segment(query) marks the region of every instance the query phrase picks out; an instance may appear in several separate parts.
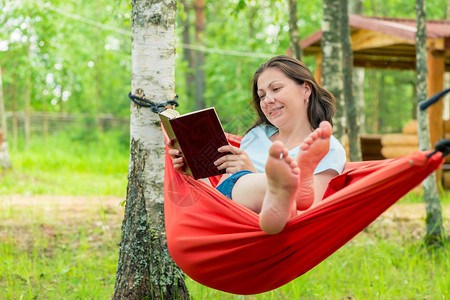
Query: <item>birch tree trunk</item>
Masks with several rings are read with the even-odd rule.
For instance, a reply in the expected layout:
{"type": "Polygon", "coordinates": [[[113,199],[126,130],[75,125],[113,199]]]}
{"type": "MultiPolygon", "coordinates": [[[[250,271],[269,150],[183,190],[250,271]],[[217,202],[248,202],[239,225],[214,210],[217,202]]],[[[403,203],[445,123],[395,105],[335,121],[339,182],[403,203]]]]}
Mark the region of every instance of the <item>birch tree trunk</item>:
{"type": "MultiPolygon", "coordinates": [[[[164,226],[163,201],[164,144],[158,116],[149,109],[131,104],[130,130],[131,140],[127,195],[120,248],[114,295],[113,299],[190,299],[184,280],[184,275],[174,263],[168,252],[164,226]]],[[[134,95],[146,98],[154,102],[164,102],[174,98],[175,31],[174,33],[176,0],[132,0],[133,27],[132,40],[132,67],[131,90],[134,95]]]]}
{"type": "Polygon", "coordinates": [[[1,128],[0,135],[0,169],[6,169],[11,167],[11,162],[9,154],[9,149],[7,135],[7,126],[5,110],[4,105],[3,88],[2,81],[2,70],[0,66],[0,124],[1,128]]]}
{"type": "Polygon", "coordinates": [[[359,129],[358,110],[357,105],[353,96],[353,54],[350,42],[350,31],[348,19],[348,4],[347,0],[341,0],[340,5],[340,20],[341,38],[343,58],[343,69],[344,93],[347,129],[349,145],[349,157],[351,161],[361,161],[361,153],[359,137],[359,129]]]}
{"type": "MultiPolygon", "coordinates": [[[[432,247],[441,245],[446,238],[444,232],[440,200],[437,189],[435,172],[425,179],[423,183],[424,191],[424,198],[426,209],[426,234],[425,241],[426,245],[432,247]]],[[[417,73],[417,94],[419,103],[427,99],[427,78],[428,74],[427,63],[426,34],[426,16],[424,0],[416,0],[416,18],[417,22],[416,45],[417,73]]],[[[419,149],[423,151],[429,149],[430,144],[428,116],[428,112],[418,109],[418,125],[419,149]]]]}
{"type": "Polygon", "coordinates": [[[298,27],[297,22],[298,21],[297,14],[297,0],[288,0],[289,20],[289,28],[290,44],[290,48],[292,52],[292,56],[297,59],[301,61],[302,59],[302,50],[300,46],[300,36],[298,27]]]}
{"type": "MultiPolygon", "coordinates": [[[[361,135],[366,132],[364,106],[365,108],[364,97],[364,89],[365,69],[361,67],[357,67],[353,69],[353,92],[357,108],[357,112],[359,127],[359,131],[361,135]]],[[[349,0],[349,13],[353,14],[364,15],[364,5],[362,0],[349,0]]]]}
{"type": "Polygon", "coordinates": [[[322,44],[322,64],[323,86],[331,92],[336,97],[336,113],[333,121],[334,125],[333,134],[338,138],[342,138],[345,130],[345,110],[343,98],[343,88],[342,55],[342,51],[339,28],[340,24],[340,0],[323,0],[323,18],[322,29],[323,33],[322,44]]]}
{"type": "Polygon", "coordinates": [[[373,110],[373,132],[378,133],[380,128],[379,125],[379,109],[380,97],[379,84],[378,76],[376,70],[371,70],[373,77],[371,82],[372,88],[374,92],[373,110]]]}

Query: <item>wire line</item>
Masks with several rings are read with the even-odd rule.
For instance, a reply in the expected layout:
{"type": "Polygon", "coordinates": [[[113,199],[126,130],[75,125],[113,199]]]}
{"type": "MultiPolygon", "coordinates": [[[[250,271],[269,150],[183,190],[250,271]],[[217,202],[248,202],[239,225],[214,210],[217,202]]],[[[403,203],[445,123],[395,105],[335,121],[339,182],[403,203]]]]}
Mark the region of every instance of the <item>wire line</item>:
{"type": "MultiPolygon", "coordinates": [[[[90,19],[82,16],[65,11],[59,8],[53,6],[49,3],[44,3],[36,1],[37,4],[52,11],[75,20],[107,30],[115,32],[119,34],[128,36],[132,36],[132,32],[104,24],[90,19]]],[[[227,50],[194,45],[182,43],[177,43],[178,46],[195,51],[208,53],[212,53],[233,56],[245,57],[258,58],[269,58],[275,55],[272,53],[261,53],[247,52],[231,50],[227,50]]]]}

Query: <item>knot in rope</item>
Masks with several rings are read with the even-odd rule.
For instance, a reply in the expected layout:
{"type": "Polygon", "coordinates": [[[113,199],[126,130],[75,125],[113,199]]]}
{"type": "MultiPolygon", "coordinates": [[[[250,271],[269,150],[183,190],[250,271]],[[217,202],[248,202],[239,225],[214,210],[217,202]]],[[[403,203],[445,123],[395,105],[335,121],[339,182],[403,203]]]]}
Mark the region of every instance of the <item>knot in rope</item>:
{"type": "Polygon", "coordinates": [[[147,107],[151,108],[152,112],[157,113],[164,111],[167,107],[171,106],[175,106],[175,107],[179,106],[178,101],[177,103],[178,95],[175,95],[174,99],[161,103],[155,103],[147,99],[133,95],[131,94],[133,93],[129,92],[128,96],[131,101],[137,105],[141,107],[147,107]]]}
{"type": "Polygon", "coordinates": [[[434,145],[435,150],[427,155],[428,159],[429,158],[438,152],[441,152],[443,157],[444,157],[450,154],[450,140],[447,140],[443,139],[439,141],[434,145]]]}

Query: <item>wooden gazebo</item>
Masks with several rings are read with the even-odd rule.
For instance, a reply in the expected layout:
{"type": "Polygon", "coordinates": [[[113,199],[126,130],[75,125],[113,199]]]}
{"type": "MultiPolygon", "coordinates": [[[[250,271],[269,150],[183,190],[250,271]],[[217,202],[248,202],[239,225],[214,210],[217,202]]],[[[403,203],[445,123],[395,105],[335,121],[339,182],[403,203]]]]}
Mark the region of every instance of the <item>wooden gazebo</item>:
{"type": "MultiPolygon", "coordinates": [[[[349,19],[351,47],[353,51],[354,63],[356,67],[390,69],[405,70],[416,70],[416,21],[412,19],[406,19],[379,17],[370,17],[350,14],[349,19]]],[[[446,71],[450,71],[450,20],[427,20],[427,37],[428,96],[431,96],[443,90],[444,86],[444,75],[446,71]]],[[[444,137],[445,127],[450,128],[450,121],[443,121],[443,114],[444,104],[442,100],[429,108],[430,147],[444,137]]],[[[322,77],[321,70],[322,52],[321,47],[322,31],[318,31],[300,42],[304,55],[315,55],[317,66],[315,76],[320,83],[322,77]]],[[[442,172],[438,171],[437,176],[439,182],[442,172]]]]}
{"type": "MultiPolygon", "coordinates": [[[[351,42],[354,60],[354,66],[370,68],[397,69],[416,69],[416,52],[415,48],[416,40],[416,21],[412,19],[407,19],[372,17],[357,15],[349,15],[349,22],[351,33],[351,42]]],[[[427,24],[428,68],[428,96],[434,95],[444,89],[444,73],[450,70],[450,21],[444,20],[433,21],[429,20],[427,24]]],[[[433,145],[444,136],[443,107],[443,100],[429,108],[430,130],[430,141],[433,145]]],[[[318,31],[300,42],[304,55],[315,55],[318,65],[320,65],[322,56],[321,47],[322,31],[318,31]]],[[[315,77],[320,81],[321,76],[321,68],[317,67],[315,77]]]]}

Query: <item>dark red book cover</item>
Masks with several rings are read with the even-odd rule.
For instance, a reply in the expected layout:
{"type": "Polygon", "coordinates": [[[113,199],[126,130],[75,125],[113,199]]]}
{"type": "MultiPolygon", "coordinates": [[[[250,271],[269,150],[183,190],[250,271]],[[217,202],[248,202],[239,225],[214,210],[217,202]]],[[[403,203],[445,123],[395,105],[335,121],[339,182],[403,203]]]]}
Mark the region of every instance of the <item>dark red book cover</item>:
{"type": "Polygon", "coordinates": [[[185,170],[189,173],[196,179],[209,177],[225,173],[225,170],[218,170],[214,163],[219,158],[228,153],[221,153],[216,150],[222,146],[229,145],[214,107],[209,108],[178,116],[168,118],[171,128],[167,128],[167,120],[163,120],[164,116],[164,112],[160,114],[163,125],[169,137],[172,138],[171,133],[172,131],[181,151],[185,159],[185,163],[189,166],[185,170]]]}

